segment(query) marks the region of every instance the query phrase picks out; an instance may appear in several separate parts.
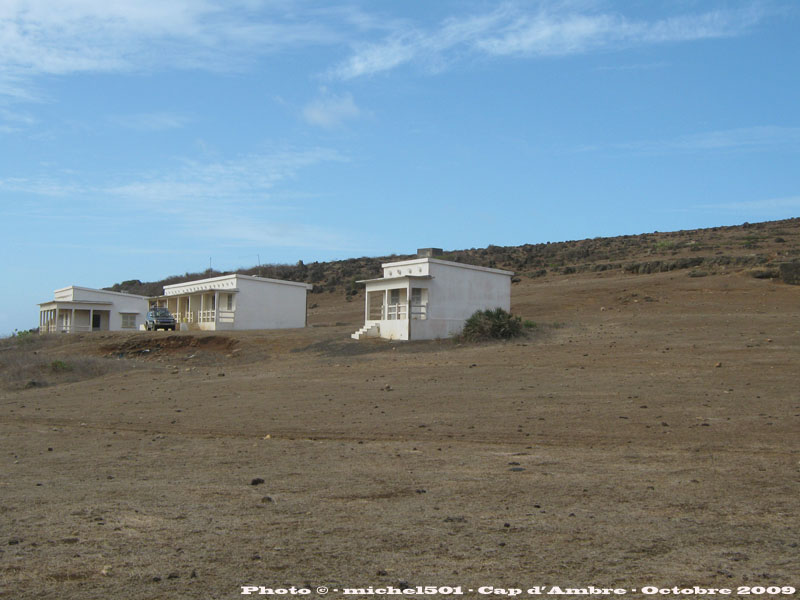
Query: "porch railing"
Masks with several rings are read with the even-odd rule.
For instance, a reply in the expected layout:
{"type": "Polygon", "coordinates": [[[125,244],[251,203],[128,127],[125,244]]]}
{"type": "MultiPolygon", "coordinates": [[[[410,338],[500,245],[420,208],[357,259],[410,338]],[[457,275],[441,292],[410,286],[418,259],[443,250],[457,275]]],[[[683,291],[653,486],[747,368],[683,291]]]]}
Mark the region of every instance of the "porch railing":
{"type": "MultiPolygon", "coordinates": [[[[368,313],[368,320],[404,320],[408,318],[409,310],[408,304],[404,303],[370,306],[368,313]]],[[[423,320],[427,319],[427,303],[411,304],[410,309],[411,319],[423,320]]]]}
{"type": "Polygon", "coordinates": [[[90,332],[92,331],[92,327],[88,325],[64,325],[52,323],[50,324],[46,324],[39,327],[39,334],[50,333],[67,333],[90,332]]]}
{"type": "Polygon", "coordinates": [[[396,304],[391,304],[387,305],[386,314],[385,319],[390,320],[400,320],[407,319],[407,305],[404,303],[400,303],[396,304]]]}
{"type": "Polygon", "coordinates": [[[205,311],[198,311],[198,322],[215,322],[215,316],[216,310],[207,310],[205,311]]]}

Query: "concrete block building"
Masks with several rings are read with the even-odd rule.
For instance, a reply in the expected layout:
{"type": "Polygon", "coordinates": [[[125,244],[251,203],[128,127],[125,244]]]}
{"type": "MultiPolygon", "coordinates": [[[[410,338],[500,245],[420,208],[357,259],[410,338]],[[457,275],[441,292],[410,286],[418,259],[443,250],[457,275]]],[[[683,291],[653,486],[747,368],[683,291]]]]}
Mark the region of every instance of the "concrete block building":
{"type": "Polygon", "coordinates": [[[99,331],[114,331],[135,330],[143,323],[148,307],[148,297],[76,286],[69,286],[55,291],[53,300],[39,304],[39,333],[69,333],[99,331]]]}
{"type": "Polygon", "coordinates": [[[510,291],[513,272],[432,258],[432,249],[423,249],[421,258],[382,264],[383,277],[359,282],[365,284],[365,324],[351,338],[374,337],[398,340],[432,339],[449,337],[460,333],[466,320],[477,310],[501,308],[510,311],[510,291]]]}
{"type": "Polygon", "coordinates": [[[166,307],[175,317],[182,329],[222,330],[269,329],[297,328],[306,326],[307,312],[307,293],[313,286],[309,284],[237,274],[231,274],[205,279],[165,286],[163,295],[152,299],[154,305],[166,307]]]}

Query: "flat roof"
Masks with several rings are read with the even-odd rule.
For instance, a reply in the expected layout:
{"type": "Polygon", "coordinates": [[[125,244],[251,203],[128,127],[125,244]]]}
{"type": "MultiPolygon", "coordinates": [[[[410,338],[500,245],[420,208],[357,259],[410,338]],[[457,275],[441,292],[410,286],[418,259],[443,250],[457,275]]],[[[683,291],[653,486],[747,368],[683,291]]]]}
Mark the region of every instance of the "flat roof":
{"type": "Polygon", "coordinates": [[[406,275],[397,276],[389,277],[384,277],[372,279],[364,280],[357,280],[356,283],[383,282],[399,280],[417,279],[418,280],[428,280],[434,277],[430,275],[418,275],[408,274],[406,275]]]}
{"type": "Polygon", "coordinates": [[[71,285],[63,288],[57,289],[53,292],[55,294],[73,289],[86,290],[84,291],[96,292],[121,296],[131,298],[140,298],[145,299],[148,297],[124,292],[117,292],[109,290],[93,288],[87,288],[89,287],[71,285]]]}
{"type": "Polygon", "coordinates": [[[40,306],[51,304],[70,305],[94,305],[113,306],[112,302],[97,301],[87,300],[52,300],[44,302],[37,304],[40,306]]]}
{"type": "Polygon", "coordinates": [[[238,278],[263,283],[272,283],[304,287],[309,290],[314,286],[303,282],[298,282],[240,274],[234,273],[210,278],[195,280],[174,284],[164,286],[164,290],[176,288],[183,286],[200,285],[238,278]]]}
{"type": "Polygon", "coordinates": [[[485,267],[457,262],[425,257],[427,258],[419,258],[402,261],[388,263],[384,263],[380,266],[384,268],[404,266],[419,264],[430,263],[439,264],[447,266],[458,267],[475,270],[513,276],[515,272],[493,268],[485,267]]]}

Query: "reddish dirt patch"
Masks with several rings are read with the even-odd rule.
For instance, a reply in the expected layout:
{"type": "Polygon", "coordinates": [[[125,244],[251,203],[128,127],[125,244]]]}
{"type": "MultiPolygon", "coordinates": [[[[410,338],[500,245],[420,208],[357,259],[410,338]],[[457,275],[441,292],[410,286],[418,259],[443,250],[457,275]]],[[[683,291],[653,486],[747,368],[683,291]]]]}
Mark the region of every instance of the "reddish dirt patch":
{"type": "Polygon", "coordinates": [[[132,337],[100,346],[98,350],[104,356],[124,358],[137,357],[152,357],[164,354],[173,354],[177,352],[194,349],[222,353],[230,353],[238,344],[238,340],[224,336],[216,335],[199,336],[175,334],[165,336],[167,337],[147,335],[132,337]]]}

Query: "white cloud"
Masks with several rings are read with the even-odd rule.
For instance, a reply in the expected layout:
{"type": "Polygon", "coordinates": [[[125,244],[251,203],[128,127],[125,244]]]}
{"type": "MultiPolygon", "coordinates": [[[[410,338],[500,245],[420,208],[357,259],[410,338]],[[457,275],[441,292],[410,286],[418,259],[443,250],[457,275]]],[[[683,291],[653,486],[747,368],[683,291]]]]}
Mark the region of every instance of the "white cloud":
{"type": "Polygon", "coordinates": [[[126,128],[143,131],[160,131],[181,128],[191,121],[187,116],[178,114],[165,112],[157,112],[155,113],[143,113],[127,115],[117,115],[108,118],[111,122],[126,128]]]}
{"type": "Polygon", "coordinates": [[[194,161],[186,161],[183,166],[167,174],[160,172],[139,177],[133,182],[108,186],[102,191],[114,197],[124,197],[151,205],[155,209],[167,212],[181,212],[195,208],[203,209],[224,203],[229,206],[233,203],[247,203],[267,200],[274,187],[280,182],[293,179],[301,169],[325,162],[345,160],[338,152],[323,148],[299,151],[278,151],[270,154],[246,156],[226,161],[206,163],[194,161]]]}
{"type": "Polygon", "coordinates": [[[608,151],[607,150],[638,154],[653,154],[740,151],[758,151],[777,147],[800,148],[800,127],[759,126],[758,127],[738,128],[691,134],[660,140],[642,140],[599,145],[588,145],[575,149],[581,152],[608,151]]]}
{"type": "Polygon", "coordinates": [[[107,184],[81,184],[77,174],[59,173],[40,178],[0,178],[0,193],[16,192],[33,196],[34,200],[7,205],[2,213],[33,222],[56,218],[73,219],[90,213],[93,219],[102,219],[108,226],[101,229],[111,230],[114,225],[134,226],[138,223],[169,223],[171,233],[193,239],[201,239],[228,247],[258,243],[264,246],[282,246],[343,249],[348,246],[347,237],[314,224],[302,222],[303,217],[292,203],[284,201],[286,184],[298,176],[301,170],[326,162],[346,160],[339,153],[323,148],[286,150],[216,162],[186,161],[182,167],[169,171],[137,175],[126,182],[107,184]]]}
{"type": "Polygon", "coordinates": [[[792,211],[796,214],[800,211],[800,196],[791,196],[793,197],[774,198],[749,201],[744,201],[724,203],[700,205],[696,207],[702,209],[721,210],[725,210],[733,212],[762,213],[773,215],[777,213],[783,214],[792,211]]]}
{"type": "Polygon", "coordinates": [[[230,69],[258,55],[300,45],[329,44],[342,40],[335,27],[310,21],[273,3],[219,0],[137,0],[133,3],[103,0],[4,0],[0,4],[0,93],[23,98],[29,95],[29,78],[41,75],[63,75],[85,72],[135,71],[162,68],[230,69]]]}
{"type": "Polygon", "coordinates": [[[539,5],[532,11],[524,12],[512,4],[505,4],[490,13],[446,20],[437,29],[426,31],[410,28],[395,32],[379,43],[357,45],[349,58],[329,71],[331,77],[346,80],[387,71],[413,61],[436,65],[448,62],[458,51],[493,56],[540,57],[579,54],[598,49],[611,49],[630,46],[718,38],[739,35],[746,31],[762,17],[756,10],[722,10],[651,21],[636,21],[614,14],[579,13],[563,4],[539,5]]]}
{"type": "Polygon", "coordinates": [[[324,96],[313,101],[306,105],[303,110],[303,115],[308,123],[326,128],[332,128],[341,125],[345,120],[357,118],[361,113],[350,94],[345,94],[341,96],[326,94],[324,96]]]}

